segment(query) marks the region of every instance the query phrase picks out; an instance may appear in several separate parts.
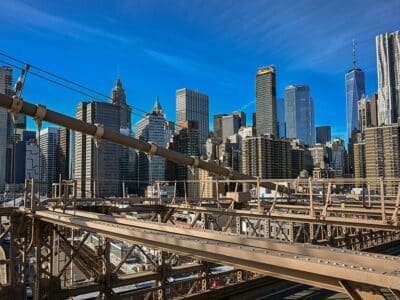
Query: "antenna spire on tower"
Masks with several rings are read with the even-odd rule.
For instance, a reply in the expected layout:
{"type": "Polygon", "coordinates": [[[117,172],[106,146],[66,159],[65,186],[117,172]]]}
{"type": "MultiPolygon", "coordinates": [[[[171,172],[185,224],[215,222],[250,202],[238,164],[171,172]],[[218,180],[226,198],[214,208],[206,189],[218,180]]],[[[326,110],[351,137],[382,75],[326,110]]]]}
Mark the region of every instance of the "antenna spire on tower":
{"type": "Polygon", "coordinates": [[[356,68],[356,44],[354,39],[352,40],[353,48],[353,67],[356,68]]]}

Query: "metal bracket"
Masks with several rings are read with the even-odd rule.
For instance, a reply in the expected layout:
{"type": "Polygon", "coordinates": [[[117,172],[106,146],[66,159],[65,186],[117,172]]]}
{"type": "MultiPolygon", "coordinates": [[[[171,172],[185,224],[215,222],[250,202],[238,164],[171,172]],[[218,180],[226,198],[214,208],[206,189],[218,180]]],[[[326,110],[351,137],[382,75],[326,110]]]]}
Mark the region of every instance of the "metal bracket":
{"type": "Polygon", "coordinates": [[[200,159],[197,157],[192,157],[194,160],[192,164],[192,165],[189,166],[189,168],[192,174],[194,175],[194,171],[197,167],[198,169],[198,167],[200,163],[200,159]]]}
{"type": "Polygon", "coordinates": [[[22,109],[23,105],[23,99],[15,95],[14,94],[12,104],[10,109],[10,113],[11,112],[14,124],[16,123],[18,114],[19,114],[22,109]]]}
{"type": "Polygon", "coordinates": [[[47,113],[47,109],[46,106],[39,104],[38,103],[36,111],[33,118],[34,118],[35,122],[36,122],[39,129],[40,131],[42,123],[42,122],[44,118],[45,118],[47,113]]]}
{"type": "Polygon", "coordinates": [[[148,143],[152,146],[151,147],[150,150],[146,153],[148,160],[151,161],[152,157],[156,154],[158,147],[155,143],[151,142],[148,143]]]}
{"type": "Polygon", "coordinates": [[[100,142],[104,134],[104,126],[100,124],[95,124],[96,128],[96,131],[93,137],[96,148],[99,148],[100,144],[100,142]]]}

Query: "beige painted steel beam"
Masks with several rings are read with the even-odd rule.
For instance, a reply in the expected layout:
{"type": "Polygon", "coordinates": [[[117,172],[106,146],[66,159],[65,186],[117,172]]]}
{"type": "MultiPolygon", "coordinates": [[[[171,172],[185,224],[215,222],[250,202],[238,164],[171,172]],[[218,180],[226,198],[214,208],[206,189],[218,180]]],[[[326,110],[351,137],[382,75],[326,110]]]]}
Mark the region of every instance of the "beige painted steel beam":
{"type": "MultiPolygon", "coordinates": [[[[356,252],[342,250],[336,251],[320,247],[312,247],[280,243],[281,247],[291,251],[281,251],[273,249],[272,245],[279,246],[278,242],[268,242],[269,248],[245,245],[247,241],[258,241],[255,239],[236,237],[242,243],[233,243],[227,240],[228,235],[220,234],[223,241],[198,236],[199,231],[187,230],[193,233],[190,235],[186,235],[145,228],[119,224],[76,215],[72,215],[47,211],[38,211],[37,215],[41,220],[68,227],[74,227],[93,232],[117,240],[122,240],[168,251],[175,252],[209,261],[233,266],[239,268],[249,270],[267,275],[336,291],[345,292],[338,280],[345,280],[365,284],[395,289],[400,288],[400,261],[398,257],[384,256],[369,256],[356,252]],[[329,259],[325,257],[334,257],[329,259]]],[[[266,241],[258,240],[260,244],[266,241]]]]}

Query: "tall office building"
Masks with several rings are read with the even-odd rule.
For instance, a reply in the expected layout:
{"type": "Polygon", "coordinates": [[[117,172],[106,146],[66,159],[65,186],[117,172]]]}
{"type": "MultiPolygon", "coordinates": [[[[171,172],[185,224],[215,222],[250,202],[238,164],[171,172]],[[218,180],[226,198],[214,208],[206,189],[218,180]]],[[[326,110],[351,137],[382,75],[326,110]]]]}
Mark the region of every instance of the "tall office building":
{"type": "Polygon", "coordinates": [[[314,108],[313,100],[310,94],[310,88],[306,85],[292,85],[285,88],[285,111],[286,133],[286,138],[299,139],[308,145],[313,145],[315,142],[314,108]]]}
{"type": "Polygon", "coordinates": [[[320,126],[316,127],[316,143],[322,144],[326,144],[326,143],[331,141],[331,126],[320,126]]]}
{"type": "Polygon", "coordinates": [[[256,127],[258,135],[271,134],[276,137],[278,136],[277,127],[276,99],[276,75],[275,66],[267,66],[258,69],[256,76],[256,127]]]}
{"type": "Polygon", "coordinates": [[[218,115],[214,115],[213,121],[214,136],[220,139],[222,139],[222,126],[223,126],[222,122],[222,118],[225,116],[227,116],[227,114],[216,114],[218,115]]]}
{"type": "Polygon", "coordinates": [[[378,82],[378,125],[395,123],[400,115],[400,30],[392,33],[386,33],[376,36],[376,47],[378,82]]]}
{"type": "Polygon", "coordinates": [[[59,175],[61,175],[61,179],[69,179],[70,171],[69,173],[69,169],[70,163],[69,165],[70,153],[70,130],[66,128],[60,128],[59,131],[59,138],[58,161],[59,175]]]}
{"type": "Polygon", "coordinates": [[[366,176],[365,155],[365,142],[358,142],[360,143],[355,143],[353,146],[354,166],[354,177],[357,178],[365,178],[366,176]]]}
{"type": "Polygon", "coordinates": [[[335,176],[339,178],[344,176],[346,172],[346,155],[345,142],[341,139],[335,139],[332,141],[331,148],[331,156],[330,165],[332,168],[334,172],[335,176]]]}
{"type": "Polygon", "coordinates": [[[117,106],[119,106],[120,114],[120,128],[126,128],[131,129],[131,118],[132,110],[130,106],[126,104],[126,95],[124,90],[120,79],[118,78],[116,81],[115,85],[112,90],[111,95],[111,103],[117,106]]]}
{"type": "Polygon", "coordinates": [[[257,123],[256,120],[256,114],[254,111],[252,114],[252,127],[256,128],[257,123]]]}
{"type": "Polygon", "coordinates": [[[205,147],[206,141],[208,137],[209,131],[209,99],[208,95],[199,92],[184,88],[176,91],[176,120],[177,124],[186,121],[194,121],[198,122],[199,136],[200,152],[205,154],[205,147]]]}
{"type": "MultiPolygon", "coordinates": [[[[104,197],[121,195],[122,187],[122,180],[127,180],[127,167],[129,160],[129,151],[127,147],[102,140],[99,142],[97,147],[92,137],[76,132],[73,145],[75,149],[73,155],[75,164],[71,166],[74,177],[77,181],[78,196],[83,197],[99,196],[104,197]]],[[[93,101],[89,102],[81,102],[78,106],[76,116],[79,119],[92,124],[100,124],[110,130],[128,135],[131,135],[131,109],[126,100],[126,96],[120,79],[118,78],[111,92],[111,100],[109,103],[93,101]]]]}
{"type": "Polygon", "coordinates": [[[371,126],[371,120],[370,103],[366,97],[365,98],[365,94],[358,102],[358,119],[359,123],[358,127],[361,132],[363,132],[366,128],[371,126]]]}
{"type": "MultiPolygon", "coordinates": [[[[198,145],[199,143],[199,136],[198,121],[184,121],[177,124],[177,131],[171,140],[168,145],[168,149],[174,150],[189,156],[193,156],[198,157],[200,154],[198,145]]],[[[166,180],[175,180],[182,181],[188,179],[188,172],[190,172],[187,167],[167,160],[166,173],[166,180]]],[[[177,195],[182,196],[185,194],[185,186],[181,183],[177,183],[177,195]]]]}
{"type": "Polygon", "coordinates": [[[345,78],[346,100],[346,111],[347,133],[347,140],[351,137],[353,130],[358,128],[358,110],[357,103],[365,93],[365,78],[364,73],[361,69],[356,66],[356,58],[355,45],[353,41],[353,67],[346,73],[345,78]]]}
{"type": "Polygon", "coordinates": [[[286,130],[285,111],[285,102],[284,98],[280,98],[278,99],[277,100],[277,119],[278,133],[279,137],[283,138],[286,137],[286,130]]]}
{"type": "Polygon", "coordinates": [[[53,183],[58,181],[58,156],[59,134],[59,129],[50,127],[40,131],[40,182],[41,180],[40,189],[40,195],[51,197],[52,185],[53,183]]]}
{"type": "MultiPolygon", "coordinates": [[[[76,131],[75,136],[75,178],[77,181],[78,197],[86,197],[99,196],[103,197],[120,195],[119,168],[120,168],[119,153],[120,145],[103,140],[99,142],[97,148],[92,137],[76,131]]],[[[120,107],[111,103],[99,102],[93,101],[91,102],[82,102],[78,105],[76,117],[78,119],[91,124],[101,124],[109,130],[116,132],[120,132],[120,107]]]]}
{"type": "Polygon", "coordinates": [[[39,180],[39,148],[36,142],[37,141],[29,140],[26,145],[25,164],[25,179],[32,179],[39,180]]]}
{"type": "Polygon", "coordinates": [[[371,94],[369,98],[370,100],[370,107],[371,123],[371,127],[375,127],[379,125],[378,122],[378,105],[377,107],[378,94],[374,93],[372,94],[371,94]]]}
{"type": "Polygon", "coordinates": [[[239,128],[244,127],[246,127],[247,126],[246,113],[242,111],[235,111],[231,114],[238,117],[239,119],[239,128]]]}
{"type": "MultiPolygon", "coordinates": [[[[7,173],[7,154],[9,146],[9,133],[10,135],[9,126],[9,114],[7,109],[0,108],[0,193],[3,191],[5,186],[7,173]]],[[[0,66],[0,93],[10,96],[12,95],[12,68],[4,66],[0,66]]]]}
{"type": "MultiPolygon", "coordinates": [[[[154,143],[158,146],[165,147],[167,142],[165,132],[168,124],[165,118],[165,116],[158,98],[158,96],[151,112],[147,114],[136,124],[136,138],[145,141],[154,143]]],[[[153,156],[150,161],[148,157],[144,152],[138,153],[139,165],[139,176],[141,181],[145,181],[146,184],[151,184],[156,181],[165,179],[165,159],[159,156],[153,156]]]]}

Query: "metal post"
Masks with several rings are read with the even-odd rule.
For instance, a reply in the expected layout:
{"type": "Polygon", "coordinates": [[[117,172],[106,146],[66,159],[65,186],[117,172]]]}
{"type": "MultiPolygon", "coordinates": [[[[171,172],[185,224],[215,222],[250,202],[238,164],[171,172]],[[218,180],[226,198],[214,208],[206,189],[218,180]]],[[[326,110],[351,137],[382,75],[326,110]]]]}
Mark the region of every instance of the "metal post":
{"type": "Polygon", "coordinates": [[[315,216],[314,212],[313,201],[313,192],[312,179],[313,178],[309,177],[309,200],[310,204],[309,202],[310,208],[310,216],[315,216]]]}
{"type": "Polygon", "coordinates": [[[385,223],[386,223],[387,219],[386,221],[385,204],[384,186],[384,182],[382,176],[380,179],[380,192],[381,206],[381,210],[382,222],[385,223]]]}
{"type": "Polygon", "coordinates": [[[261,214],[262,210],[261,206],[260,193],[260,178],[261,177],[257,176],[257,187],[256,185],[257,199],[258,210],[261,214]]]}
{"type": "Polygon", "coordinates": [[[218,179],[216,179],[216,193],[217,207],[219,208],[221,207],[219,199],[219,188],[218,179]]]}

